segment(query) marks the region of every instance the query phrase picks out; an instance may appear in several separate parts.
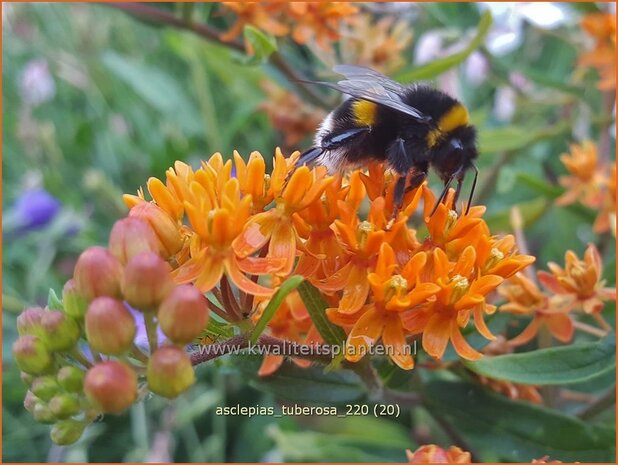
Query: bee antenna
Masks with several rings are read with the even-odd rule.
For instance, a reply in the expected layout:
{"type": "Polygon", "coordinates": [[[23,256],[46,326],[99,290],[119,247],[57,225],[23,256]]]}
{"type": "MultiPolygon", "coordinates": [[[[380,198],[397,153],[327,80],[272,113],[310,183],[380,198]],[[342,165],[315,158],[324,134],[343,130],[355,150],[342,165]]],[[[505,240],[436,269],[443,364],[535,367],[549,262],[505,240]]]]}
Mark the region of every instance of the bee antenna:
{"type": "Polygon", "coordinates": [[[468,202],[465,213],[467,215],[470,209],[470,208],[472,201],[473,196],[476,186],[479,171],[478,170],[478,169],[474,163],[471,163],[471,167],[473,168],[475,172],[472,184],[468,202]]]}

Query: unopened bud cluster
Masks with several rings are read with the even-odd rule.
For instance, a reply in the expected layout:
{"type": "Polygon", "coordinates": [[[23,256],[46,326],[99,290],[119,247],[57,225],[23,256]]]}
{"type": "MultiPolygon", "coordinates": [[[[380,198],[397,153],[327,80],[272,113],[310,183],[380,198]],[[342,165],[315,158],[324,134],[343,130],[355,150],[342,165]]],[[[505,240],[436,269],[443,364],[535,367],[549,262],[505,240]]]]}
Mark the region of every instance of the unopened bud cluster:
{"type": "Polygon", "coordinates": [[[192,285],[175,285],[167,259],[181,248],[182,240],[171,218],[156,206],[146,204],[132,210],[130,216],[117,222],[111,231],[108,248],[92,247],[82,252],[76,264],[73,277],[65,284],[61,302],[50,303],[50,308],[33,307],[25,309],[17,319],[19,337],[13,345],[14,358],[22,373],[22,379],[29,389],[24,400],[24,406],[38,422],[52,424],[51,439],[58,444],[71,444],[80,438],[85,427],[101,413],[120,413],[136,402],[143,387],[164,397],[173,398],[188,389],[195,381],[193,366],[183,347],[199,336],[206,326],[209,318],[207,299],[192,285]],[[146,328],[149,338],[149,350],[146,354],[134,343],[139,324],[146,328]],[[161,345],[157,339],[158,326],[168,340],[161,345]]]}

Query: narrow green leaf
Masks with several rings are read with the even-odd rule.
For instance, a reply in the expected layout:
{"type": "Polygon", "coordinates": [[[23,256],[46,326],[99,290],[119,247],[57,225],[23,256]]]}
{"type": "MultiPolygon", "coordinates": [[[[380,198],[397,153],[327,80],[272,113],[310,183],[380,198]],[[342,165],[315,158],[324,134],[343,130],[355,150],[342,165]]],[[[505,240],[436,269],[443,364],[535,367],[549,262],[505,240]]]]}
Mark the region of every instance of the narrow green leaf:
{"type": "Polygon", "coordinates": [[[298,291],[305,305],[316,328],[326,343],[336,346],[342,345],[346,338],[345,332],[339,327],[331,323],[328,319],[325,311],[328,306],[316,288],[308,282],[304,280],[298,288],[298,291]]]}
{"type": "Polygon", "coordinates": [[[597,342],[536,350],[531,352],[490,357],[486,357],[474,362],[465,362],[466,367],[477,373],[492,378],[524,384],[542,385],[555,384],[566,384],[587,381],[613,369],[616,365],[615,352],[616,348],[615,339],[615,334],[612,334],[597,342]]]}
{"type": "MultiPolygon", "coordinates": [[[[543,216],[549,205],[548,200],[543,197],[538,197],[528,201],[518,203],[517,205],[522,215],[523,226],[527,227],[533,224],[543,216]]],[[[510,221],[512,207],[508,207],[491,214],[486,217],[486,221],[492,230],[509,230],[511,227],[511,219],[510,221]]]]}
{"type": "Polygon", "coordinates": [[[304,368],[299,367],[293,363],[287,361],[274,373],[266,377],[261,377],[256,374],[262,362],[262,355],[240,354],[228,359],[227,363],[243,373],[243,380],[248,380],[251,385],[263,391],[271,393],[279,398],[299,403],[305,403],[325,406],[340,405],[365,399],[367,392],[359,376],[349,370],[339,370],[325,374],[321,365],[314,365],[304,368]]]}
{"type": "Polygon", "coordinates": [[[395,77],[404,82],[409,82],[433,78],[434,77],[461,63],[475,50],[483,43],[492,23],[492,17],[490,11],[486,10],[482,16],[477,27],[477,31],[475,36],[464,50],[454,54],[431,62],[426,65],[401,73],[395,77]]]}
{"type": "Polygon", "coordinates": [[[455,429],[478,454],[478,458],[483,462],[528,462],[547,455],[553,460],[560,460],[566,462],[615,462],[615,430],[591,425],[576,418],[557,411],[523,402],[514,401],[473,384],[459,382],[433,381],[426,384],[424,388],[424,405],[432,414],[441,416],[455,429]]]}
{"type": "Polygon", "coordinates": [[[277,52],[277,46],[276,39],[272,36],[268,35],[260,29],[250,25],[245,25],[243,33],[245,39],[251,46],[254,52],[253,56],[249,57],[245,64],[256,65],[264,63],[272,53],[277,52]]]}
{"type": "Polygon", "coordinates": [[[64,310],[63,304],[53,289],[49,290],[47,305],[49,309],[54,310],[64,310]]]}
{"type": "Polygon", "coordinates": [[[267,325],[283,302],[285,298],[303,282],[304,277],[297,275],[293,275],[284,282],[275,293],[268,304],[253,330],[249,339],[251,343],[256,343],[259,337],[265,329],[267,325]]]}

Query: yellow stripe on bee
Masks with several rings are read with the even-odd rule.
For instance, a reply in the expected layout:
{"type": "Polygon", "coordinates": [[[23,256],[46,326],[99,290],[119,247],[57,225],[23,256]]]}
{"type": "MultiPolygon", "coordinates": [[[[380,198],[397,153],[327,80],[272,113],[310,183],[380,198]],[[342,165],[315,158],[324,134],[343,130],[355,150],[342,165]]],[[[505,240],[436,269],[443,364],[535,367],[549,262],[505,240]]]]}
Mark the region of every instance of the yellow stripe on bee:
{"type": "Polygon", "coordinates": [[[442,137],[443,135],[447,134],[457,128],[468,125],[469,121],[469,115],[465,107],[461,104],[457,103],[440,118],[438,122],[437,127],[429,132],[426,139],[427,144],[430,148],[436,145],[442,137]]]}
{"type": "Polygon", "coordinates": [[[354,102],[352,106],[353,114],[358,124],[366,126],[373,126],[376,120],[377,105],[371,102],[363,100],[359,100],[354,102]]]}

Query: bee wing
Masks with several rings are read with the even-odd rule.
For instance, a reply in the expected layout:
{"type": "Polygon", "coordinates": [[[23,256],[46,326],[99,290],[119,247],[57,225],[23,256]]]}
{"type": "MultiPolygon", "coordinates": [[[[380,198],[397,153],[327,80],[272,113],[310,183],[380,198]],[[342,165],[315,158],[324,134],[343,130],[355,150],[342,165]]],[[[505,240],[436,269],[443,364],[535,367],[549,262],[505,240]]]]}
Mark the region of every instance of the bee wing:
{"type": "Polygon", "coordinates": [[[339,81],[336,85],[328,86],[339,91],[355,97],[381,104],[425,122],[431,120],[429,116],[424,114],[417,109],[403,102],[401,96],[405,93],[406,89],[403,85],[378,72],[366,67],[353,65],[342,64],[333,67],[333,71],[346,77],[346,80],[339,81]]]}

